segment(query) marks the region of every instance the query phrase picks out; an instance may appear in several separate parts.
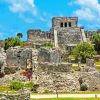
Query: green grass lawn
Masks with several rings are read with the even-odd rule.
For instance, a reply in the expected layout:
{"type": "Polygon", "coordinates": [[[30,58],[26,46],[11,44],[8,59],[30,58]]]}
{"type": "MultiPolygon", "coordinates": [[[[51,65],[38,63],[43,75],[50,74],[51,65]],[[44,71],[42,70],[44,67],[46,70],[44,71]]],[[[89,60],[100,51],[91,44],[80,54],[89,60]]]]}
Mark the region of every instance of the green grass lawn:
{"type": "Polygon", "coordinates": [[[16,92],[16,91],[10,89],[9,86],[6,86],[0,85],[0,93],[8,93],[6,92],[13,94],[17,93],[16,92]]]}
{"type": "Polygon", "coordinates": [[[100,100],[100,98],[53,98],[51,99],[30,99],[33,100],[100,100]]]}

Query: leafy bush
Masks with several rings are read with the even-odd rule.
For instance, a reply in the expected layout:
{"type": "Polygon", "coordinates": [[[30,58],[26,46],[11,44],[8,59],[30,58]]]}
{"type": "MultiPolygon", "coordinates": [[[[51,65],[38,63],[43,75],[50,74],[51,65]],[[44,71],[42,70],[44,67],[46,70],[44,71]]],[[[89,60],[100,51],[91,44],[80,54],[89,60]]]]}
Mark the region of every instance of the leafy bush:
{"type": "Polygon", "coordinates": [[[5,39],[5,45],[4,49],[6,50],[10,47],[20,46],[23,47],[24,46],[24,42],[22,41],[21,40],[21,39],[17,37],[18,38],[14,38],[13,37],[5,39]]]}
{"type": "Polygon", "coordinates": [[[88,89],[88,88],[86,84],[84,83],[83,82],[80,86],[80,90],[83,91],[89,90],[88,89]]]}
{"type": "Polygon", "coordinates": [[[17,91],[23,88],[24,87],[24,83],[17,81],[11,81],[10,88],[16,90],[17,91]]]}
{"type": "Polygon", "coordinates": [[[86,58],[93,58],[93,55],[97,54],[96,53],[93,46],[92,45],[92,44],[85,42],[83,43],[81,43],[76,46],[72,51],[72,52],[76,59],[81,58],[82,63],[83,62],[86,62],[86,58]]]}
{"type": "Polygon", "coordinates": [[[95,45],[94,44],[95,49],[99,55],[100,53],[100,33],[96,33],[92,35],[92,41],[95,45]]]}
{"type": "Polygon", "coordinates": [[[27,82],[25,85],[25,87],[27,87],[31,89],[32,89],[34,85],[33,82],[29,81],[31,82],[27,82]]]}

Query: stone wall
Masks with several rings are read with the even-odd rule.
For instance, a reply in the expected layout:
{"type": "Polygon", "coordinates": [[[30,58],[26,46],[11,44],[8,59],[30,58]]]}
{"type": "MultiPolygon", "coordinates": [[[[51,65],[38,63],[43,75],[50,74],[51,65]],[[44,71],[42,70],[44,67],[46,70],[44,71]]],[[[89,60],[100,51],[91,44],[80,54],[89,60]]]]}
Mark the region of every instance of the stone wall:
{"type": "Polygon", "coordinates": [[[59,47],[62,47],[60,48],[65,47],[67,46],[68,48],[71,44],[71,46],[76,46],[74,45],[78,44],[83,41],[83,38],[81,28],[83,27],[79,27],[77,26],[78,18],[76,17],[54,17],[52,20],[52,34],[56,34],[54,32],[55,29],[57,31],[58,43],[59,47]]]}
{"type": "Polygon", "coordinates": [[[14,48],[10,48],[6,51],[7,55],[7,67],[19,67],[26,68],[27,64],[27,60],[30,59],[31,62],[32,58],[32,50],[29,48],[24,48],[16,47],[12,47],[14,48]]]}
{"type": "Polygon", "coordinates": [[[50,32],[46,31],[36,30],[28,30],[27,33],[28,38],[27,36],[28,40],[33,41],[39,41],[39,39],[50,39],[51,35],[50,37],[50,32]]]}
{"type": "Polygon", "coordinates": [[[6,53],[5,53],[3,48],[0,48],[0,72],[3,73],[4,72],[4,68],[7,66],[6,63],[6,53]]]}
{"type": "Polygon", "coordinates": [[[61,48],[61,46],[65,46],[71,44],[77,44],[81,42],[82,40],[82,38],[80,28],[72,28],[68,29],[64,28],[65,29],[58,28],[60,29],[57,29],[58,40],[58,44],[61,48]]]}
{"type": "Polygon", "coordinates": [[[30,100],[30,94],[26,93],[28,94],[24,93],[26,94],[23,93],[21,94],[0,94],[0,100],[30,100]]]}
{"type": "Polygon", "coordinates": [[[67,27],[69,27],[69,22],[71,22],[71,27],[76,27],[77,25],[78,18],[76,17],[53,17],[52,20],[52,27],[57,27],[58,28],[59,27],[60,29],[61,23],[63,23],[63,27],[65,27],[65,24],[66,22],[67,24],[66,28],[67,27]]]}
{"type": "Polygon", "coordinates": [[[56,63],[60,63],[61,61],[61,52],[59,50],[55,49],[41,48],[39,49],[38,58],[38,62],[43,62],[56,63]]]}
{"type": "Polygon", "coordinates": [[[72,69],[72,64],[68,63],[70,64],[66,64],[62,63],[58,64],[46,63],[40,63],[39,62],[38,67],[37,69],[38,73],[44,72],[49,74],[53,72],[63,72],[70,73],[72,69]]]}
{"type": "Polygon", "coordinates": [[[35,78],[35,81],[33,80],[36,84],[39,84],[39,88],[37,90],[38,92],[42,92],[42,93],[46,91],[55,92],[56,92],[57,89],[59,91],[57,92],[62,92],[75,91],[79,91],[79,87],[80,89],[79,84],[77,77],[76,79],[75,76],[75,75],[70,73],[70,74],[66,72],[53,72],[48,74],[44,72],[40,72],[42,73],[37,74],[35,78]]]}

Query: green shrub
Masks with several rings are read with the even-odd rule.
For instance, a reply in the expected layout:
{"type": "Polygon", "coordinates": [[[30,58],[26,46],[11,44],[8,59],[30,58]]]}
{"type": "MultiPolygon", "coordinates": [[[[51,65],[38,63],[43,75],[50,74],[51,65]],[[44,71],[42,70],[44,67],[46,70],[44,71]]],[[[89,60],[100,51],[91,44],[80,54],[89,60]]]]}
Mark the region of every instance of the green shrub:
{"type": "Polygon", "coordinates": [[[81,58],[82,63],[83,62],[86,62],[86,58],[93,58],[93,57],[96,53],[92,44],[85,42],[83,43],[81,43],[76,46],[72,51],[72,53],[75,57],[76,59],[81,58]]]}
{"type": "Polygon", "coordinates": [[[32,89],[34,85],[33,82],[27,82],[25,85],[25,87],[32,89]]]}
{"type": "Polygon", "coordinates": [[[88,89],[88,88],[86,84],[84,83],[83,82],[80,86],[80,90],[83,91],[89,90],[88,89]]]}
{"type": "Polygon", "coordinates": [[[99,33],[95,33],[91,36],[93,37],[91,38],[93,43],[96,44],[94,46],[96,51],[97,51],[98,54],[100,54],[100,33],[98,34],[99,33]]]}
{"type": "Polygon", "coordinates": [[[10,88],[16,90],[17,91],[23,88],[24,87],[24,83],[17,81],[11,81],[10,88]]]}
{"type": "Polygon", "coordinates": [[[5,45],[4,49],[6,50],[10,47],[20,46],[23,47],[24,46],[24,42],[19,38],[17,37],[13,38],[15,37],[10,37],[6,39],[5,40],[5,45]]]}

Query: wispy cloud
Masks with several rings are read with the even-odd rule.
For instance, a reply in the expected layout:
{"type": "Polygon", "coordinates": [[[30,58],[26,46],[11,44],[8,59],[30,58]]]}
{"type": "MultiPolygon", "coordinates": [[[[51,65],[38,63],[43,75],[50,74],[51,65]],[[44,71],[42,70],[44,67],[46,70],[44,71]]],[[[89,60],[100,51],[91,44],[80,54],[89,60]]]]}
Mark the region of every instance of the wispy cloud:
{"type": "Polygon", "coordinates": [[[91,24],[95,24],[94,25],[94,27],[95,29],[98,25],[100,27],[99,20],[100,22],[100,7],[99,0],[76,0],[70,3],[71,5],[69,6],[77,5],[78,6],[78,10],[77,8],[73,13],[73,15],[74,15],[78,16],[80,20],[85,21],[89,22],[88,23],[87,27],[88,25],[90,29],[90,25],[91,27],[92,28],[93,28],[93,25],[91,26],[91,24]],[[96,23],[97,25],[95,25],[96,23]]]}
{"type": "Polygon", "coordinates": [[[20,13],[21,11],[21,13],[30,12],[34,14],[35,16],[37,14],[36,7],[34,1],[35,0],[7,0],[5,1],[9,3],[9,8],[12,12],[16,13],[20,13]]]}
{"type": "Polygon", "coordinates": [[[32,20],[32,18],[38,15],[38,11],[34,2],[34,0],[4,0],[8,4],[9,9],[12,13],[15,13],[18,14],[20,18],[21,17],[22,18],[23,17],[23,19],[25,22],[30,23],[31,22],[31,23],[35,21],[32,20]],[[31,17],[27,17],[25,16],[26,13],[31,14],[31,17]],[[31,21],[32,21],[32,22],[31,21]]]}

